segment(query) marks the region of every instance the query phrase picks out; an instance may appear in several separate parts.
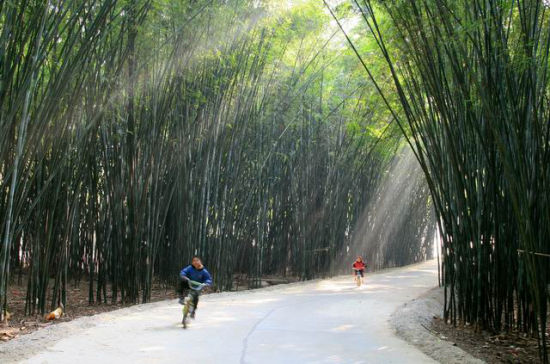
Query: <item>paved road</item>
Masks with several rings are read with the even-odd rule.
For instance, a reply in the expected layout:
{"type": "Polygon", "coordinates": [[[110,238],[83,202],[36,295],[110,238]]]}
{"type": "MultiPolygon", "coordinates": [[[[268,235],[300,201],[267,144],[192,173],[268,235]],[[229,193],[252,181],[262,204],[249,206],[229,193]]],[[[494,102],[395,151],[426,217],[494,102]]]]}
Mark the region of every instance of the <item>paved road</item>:
{"type": "MultiPolygon", "coordinates": [[[[31,363],[75,363],[79,364],[128,363],[386,363],[431,363],[432,360],[416,349],[395,336],[388,321],[390,315],[401,305],[417,297],[437,284],[436,263],[432,262],[377,273],[367,276],[366,285],[360,288],[354,286],[351,276],[240,293],[213,294],[202,298],[196,319],[187,330],[182,330],[180,322],[181,307],[174,300],[139,306],[95,316],[92,324],[88,324],[25,361],[31,363]]],[[[68,325],[82,325],[77,319],[68,325]]]]}

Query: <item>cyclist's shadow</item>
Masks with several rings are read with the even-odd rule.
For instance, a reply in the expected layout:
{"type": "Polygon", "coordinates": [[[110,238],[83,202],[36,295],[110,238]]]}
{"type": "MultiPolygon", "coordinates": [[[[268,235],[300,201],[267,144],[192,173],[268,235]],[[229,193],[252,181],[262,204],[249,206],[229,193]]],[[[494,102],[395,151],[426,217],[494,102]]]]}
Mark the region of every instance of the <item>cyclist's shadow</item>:
{"type": "Polygon", "coordinates": [[[177,323],[174,323],[169,325],[159,326],[149,327],[145,328],[145,331],[159,332],[166,331],[180,331],[182,330],[182,326],[181,322],[177,323]]]}

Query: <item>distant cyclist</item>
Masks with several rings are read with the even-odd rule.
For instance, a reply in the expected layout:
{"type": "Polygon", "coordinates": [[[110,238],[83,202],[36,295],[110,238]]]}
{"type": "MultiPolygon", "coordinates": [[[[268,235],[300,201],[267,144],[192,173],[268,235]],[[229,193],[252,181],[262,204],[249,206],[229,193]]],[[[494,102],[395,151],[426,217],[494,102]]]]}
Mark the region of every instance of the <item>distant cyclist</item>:
{"type": "Polygon", "coordinates": [[[363,261],[362,257],[358,256],[356,260],[353,264],[352,266],[353,272],[355,279],[358,279],[357,272],[360,276],[361,284],[363,283],[364,271],[365,271],[366,265],[363,261]]]}
{"type": "MultiPolygon", "coordinates": [[[[190,285],[189,280],[193,281],[207,285],[212,285],[212,279],[210,274],[203,264],[199,256],[194,256],[190,265],[181,270],[180,275],[180,279],[178,285],[179,303],[183,305],[184,303],[184,289],[190,285]]],[[[190,313],[192,319],[194,318],[198,305],[199,299],[199,295],[193,295],[193,305],[195,309],[190,313]]]]}

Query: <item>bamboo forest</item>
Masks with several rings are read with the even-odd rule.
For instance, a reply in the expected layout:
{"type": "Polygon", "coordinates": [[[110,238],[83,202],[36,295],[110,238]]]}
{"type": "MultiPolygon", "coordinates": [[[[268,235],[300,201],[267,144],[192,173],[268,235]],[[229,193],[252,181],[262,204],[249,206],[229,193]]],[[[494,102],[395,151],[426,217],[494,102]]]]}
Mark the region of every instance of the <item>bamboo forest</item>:
{"type": "Polygon", "coordinates": [[[472,327],[475,332],[512,333],[533,340],[538,361],[548,363],[550,264],[550,1],[537,0],[0,0],[0,320],[6,323],[20,301],[21,319],[43,316],[60,306],[69,314],[75,287],[85,287],[83,306],[123,306],[150,302],[156,286],[173,293],[181,270],[198,255],[212,276],[211,292],[233,292],[264,287],[267,279],[296,283],[351,274],[351,264],[361,255],[366,264],[365,289],[369,289],[369,275],[435,260],[434,286],[442,287],[441,319],[449,328],[472,327]]]}

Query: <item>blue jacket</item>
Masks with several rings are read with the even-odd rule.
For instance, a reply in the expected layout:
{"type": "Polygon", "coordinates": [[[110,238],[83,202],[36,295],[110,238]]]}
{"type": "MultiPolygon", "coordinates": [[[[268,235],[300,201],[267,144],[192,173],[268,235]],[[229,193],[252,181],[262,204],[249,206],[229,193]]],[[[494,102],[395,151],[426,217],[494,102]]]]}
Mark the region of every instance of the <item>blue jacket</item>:
{"type": "Polygon", "coordinates": [[[185,277],[191,280],[209,285],[213,284],[212,283],[212,279],[210,273],[204,268],[199,270],[194,268],[192,265],[190,265],[182,269],[180,273],[180,277],[185,277]]]}

